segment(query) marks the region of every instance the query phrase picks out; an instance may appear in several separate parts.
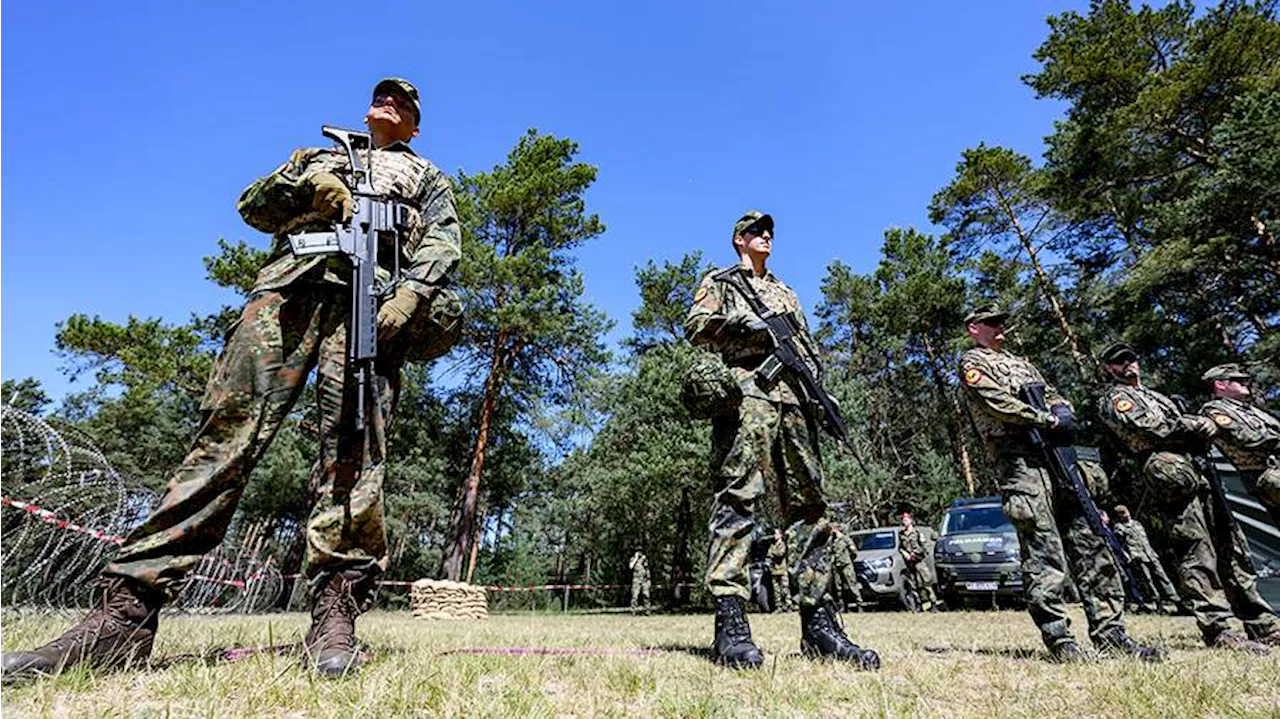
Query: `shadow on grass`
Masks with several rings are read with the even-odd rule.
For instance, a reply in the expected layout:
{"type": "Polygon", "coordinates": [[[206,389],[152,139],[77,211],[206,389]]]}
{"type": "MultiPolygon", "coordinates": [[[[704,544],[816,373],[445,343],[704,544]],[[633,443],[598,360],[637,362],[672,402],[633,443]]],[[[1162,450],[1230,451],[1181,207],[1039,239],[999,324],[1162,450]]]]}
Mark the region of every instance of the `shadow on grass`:
{"type": "Polygon", "coordinates": [[[712,647],[705,645],[697,645],[682,643],[666,643],[658,645],[652,648],[665,652],[674,653],[683,653],[715,664],[716,656],[712,647]]]}
{"type": "Polygon", "coordinates": [[[982,647],[972,648],[948,646],[927,645],[922,648],[926,652],[933,654],[965,653],[983,656],[992,656],[1013,659],[1038,659],[1046,661],[1050,661],[1050,655],[1045,651],[1020,647],[982,647]]]}

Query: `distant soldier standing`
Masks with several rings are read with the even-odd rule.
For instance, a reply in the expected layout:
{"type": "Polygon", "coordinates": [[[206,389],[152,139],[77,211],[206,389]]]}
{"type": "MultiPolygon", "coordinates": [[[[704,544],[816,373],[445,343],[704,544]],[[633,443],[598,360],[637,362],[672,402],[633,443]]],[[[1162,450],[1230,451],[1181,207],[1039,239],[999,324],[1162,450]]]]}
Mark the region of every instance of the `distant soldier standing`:
{"type": "Polygon", "coordinates": [[[774,530],[774,541],[768,551],[768,555],[772,584],[771,589],[774,594],[774,611],[792,611],[794,607],[790,589],[789,576],[789,568],[787,558],[787,543],[783,533],[779,528],[774,530]]]}
{"type": "Polygon", "coordinates": [[[1029,361],[1002,350],[1006,313],[991,305],[972,311],[965,319],[968,335],[978,347],[968,350],[961,359],[961,382],[973,411],[974,422],[996,464],[1004,512],[1015,526],[1022,552],[1022,565],[1028,609],[1054,659],[1066,662],[1086,658],[1071,634],[1063,598],[1068,559],[1079,588],[1093,644],[1104,652],[1132,655],[1144,660],[1159,661],[1160,651],[1140,645],[1127,635],[1123,619],[1124,595],[1120,572],[1103,539],[1095,535],[1074,500],[1058,489],[1039,450],[1030,441],[1026,429],[1033,426],[1051,434],[1074,419],[1072,408],[1029,361]],[[1051,411],[1038,410],[1020,399],[1021,388],[1034,383],[1045,384],[1045,396],[1051,411]]]}
{"type": "Polygon", "coordinates": [[[1225,364],[1210,368],[1201,378],[1209,383],[1213,398],[1201,408],[1200,413],[1214,421],[1219,430],[1212,440],[1240,473],[1247,488],[1267,509],[1275,526],[1280,530],[1280,419],[1252,402],[1249,374],[1237,364],[1225,364]]]}
{"type": "Polygon", "coordinates": [[[629,561],[629,566],[632,572],[631,583],[631,600],[630,607],[633,611],[639,608],[648,609],[650,604],[651,580],[646,555],[638,548],[629,561]]]}
{"type": "MultiPolygon", "coordinates": [[[[802,650],[808,655],[848,660],[864,668],[878,668],[879,656],[849,641],[830,608],[834,584],[831,562],[831,533],[823,497],[816,411],[795,370],[786,368],[769,381],[760,370],[775,354],[774,336],[760,314],[752,309],[757,298],[770,313],[789,313],[799,329],[801,340],[811,348],[805,317],[795,293],[765,268],[772,249],[774,222],[771,216],[752,210],[736,221],[731,237],[739,262],[706,276],[699,287],[684,326],[692,343],[715,351],[727,366],[726,380],[742,397],[735,410],[712,418],[712,474],[716,489],[711,518],[707,585],[716,602],[716,633],[714,649],[719,662],[738,667],[759,667],[764,658],[752,640],[744,605],[749,596],[748,566],[758,503],[766,493],[767,474],[774,473],[780,485],[781,507],[788,518],[792,582],[798,594],[802,624],[802,650]]],[[[820,359],[810,351],[804,361],[820,377],[820,359]]]]}
{"type": "Polygon", "coordinates": [[[1151,545],[1145,528],[1130,512],[1125,505],[1118,505],[1113,508],[1116,516],[1113,526],[1113,531],[1124,547],[1130,559],[1130,568],[1141,585],[1144,593],[1157,606],[1163,605],[1163,610],[1169,613],[1174,613],[1181,602],[1181,598],[1164,570],[1157,553],[1151,545]]]}
{"type": "Polygon", "coordinates": [[[1152,497],[1161,503],[1159,509],[1172,523],[1171,536],[1183,593],[1189,602],[1207,646],[1267,653],[1265,644],[1280,645],[1280,627],[1271,608],[1257,592],[1255,575],[1244,557],[1248,547],[1238,527],[1233,528],[1232,541],[1224,546],[1217,529],[1220,519],[1214,516],[1210,503],[1208,483],[1193,460],[1193,450],[1217,435],[1218,425],[1208,417],[1184,414],[1172,399],[1143,385],[1137,354],[1127,344],[1117,343],[1105,349],[1100,358],[1113,382],[1098,402],[1098,416],[1142,466],[1142,475],[1152,497]],[[1243,620],[1248,639],[1228,629],[1233,613],[1243,620]]]}
{"type": "Polygon", "coordinates": [[[854,611],[861,612],[865,601],[856,570],[856,548],[852,539],[844,530],[843,525],[832,523],[832,530],[834,537],[832,541],[833,549],[833,558],[832,563],[837,585],[835,597],[839,605],[845,606],[844,601],[846,594],[853,597],[854,611]]]}
{"type": "Polygon", "coordinates": [[[311,478],[313,508],[307,525],[304,570],[312,591],[312,623],[303,643],[310,663],[322,676],[338,676],[357,668],[363,661],[356,649],[355,620],[371,601],[375,580],[388,566],[382,495],[389,421],[397,399],[402,363],[442,355],[458,336],[461,305],[446,285],[460,258],[460,233],[450,181],[442,171],[410,150],[408,143],[417,135],[421,112],[417,88],[405,80],[390,78],[377,83],[365,120],[373,147],[364,157],[374,189],[407,208],[396,288],[376,313],[378,348],[363,431],[353,422],[359,398],[347,378],[347,321],[351,306],[350,263],[335,256],[293,256],[288,235],[303,232],[328,232],[351,219],[354,206],[352,169],[346,152],[332,148],[302,148],[274,172],[254,182],[243,193],[237,206],[246,224],[275,236],[268,263],[261,269],[239,320],[231,326],[201,402],[202,422],[188,454],[171,479],[158,507],[128,538],[100,578],[101,606],[55,640],[31,652],[4,652],[3,669],[6,676],[55,672],[83,661],[100,667],[145,661],[151,652],[160,607],[178,593],[188,572],[223,539],[250,476],[315,370],[321,452],[311,478]]]}
{"type": "Polygon", "coordinates": [[[903,574],[904,594],[912,611],[918,612],[926,610],[937,611],[937,598],[934,593],[933,582],[927,557],[929,549],[927,541],[921,530],[914,522],[914,514],[910,511],[903,511],[901,515],[902,528],[899,539],[900,551],[906,568],[903,574]]]}

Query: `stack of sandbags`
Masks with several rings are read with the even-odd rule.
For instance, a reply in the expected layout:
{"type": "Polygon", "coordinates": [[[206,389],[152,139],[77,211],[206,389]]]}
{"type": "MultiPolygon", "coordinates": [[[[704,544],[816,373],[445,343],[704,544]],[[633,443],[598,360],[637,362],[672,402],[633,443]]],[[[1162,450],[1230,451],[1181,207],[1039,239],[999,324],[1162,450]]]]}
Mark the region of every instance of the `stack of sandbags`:
{"type": "Polygon", "coordinates": [[[414,617],[426,619],[486,619],[488,615],[486,593],[483,587],[465,583],[440,580],[423,579],[414,582],[411,588],[410,607],[414,617]]]}

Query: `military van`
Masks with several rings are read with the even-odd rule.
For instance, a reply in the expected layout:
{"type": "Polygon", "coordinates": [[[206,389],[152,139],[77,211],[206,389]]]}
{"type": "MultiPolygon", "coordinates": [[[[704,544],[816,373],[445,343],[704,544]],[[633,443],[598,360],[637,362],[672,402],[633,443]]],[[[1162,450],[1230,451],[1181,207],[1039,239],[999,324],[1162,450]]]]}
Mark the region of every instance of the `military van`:
{"type": "Polygon", "coordinates": [[[1023,594],[1020,547],[1015,530],[1003,512],[999,496],[957,499],[945,510],[934,552],[938,591],[944,602],[950,607],[959,607],[967,600],[985,600],[988,604],[1001,600],[1019,600],[1023,594]]]}

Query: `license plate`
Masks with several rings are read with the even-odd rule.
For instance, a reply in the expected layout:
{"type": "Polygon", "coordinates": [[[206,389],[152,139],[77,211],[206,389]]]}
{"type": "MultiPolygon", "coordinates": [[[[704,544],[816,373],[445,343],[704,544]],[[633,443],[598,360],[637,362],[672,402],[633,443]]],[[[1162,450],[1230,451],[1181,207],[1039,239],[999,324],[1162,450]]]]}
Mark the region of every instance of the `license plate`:
{"type": "Polygon", "coordinates": [[[998,582],[966,582],[966,588],[971,591],[995,592],[998,588],[998,582]]]}

